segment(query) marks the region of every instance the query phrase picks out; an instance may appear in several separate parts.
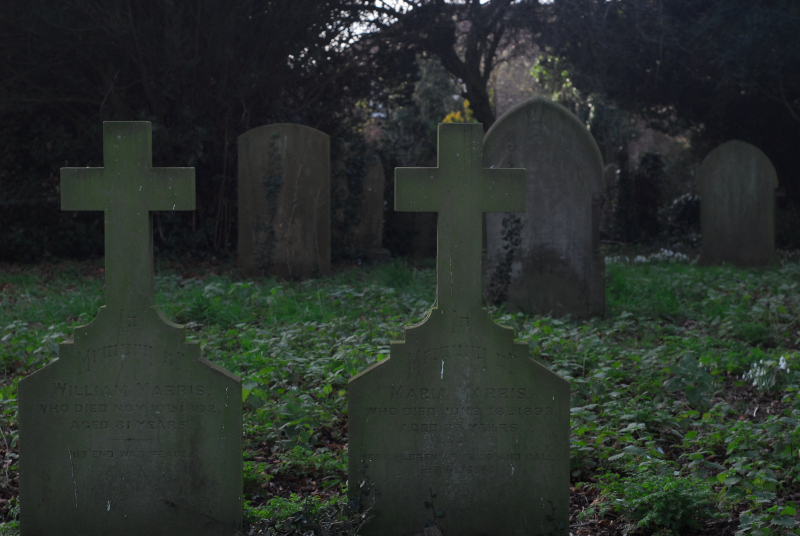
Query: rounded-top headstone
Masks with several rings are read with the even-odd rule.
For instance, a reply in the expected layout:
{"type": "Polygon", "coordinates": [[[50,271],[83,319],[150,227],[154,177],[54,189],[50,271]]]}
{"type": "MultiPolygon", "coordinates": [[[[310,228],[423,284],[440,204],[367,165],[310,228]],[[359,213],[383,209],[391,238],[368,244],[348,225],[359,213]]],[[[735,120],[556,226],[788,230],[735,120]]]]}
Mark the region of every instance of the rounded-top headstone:
{"type": "Polygon", "coordinates": [[[297,124],[270,124],[243,133],[238,140],[238,186],[239,220],[238,256],[240,266],[249,276],[264,275],[295,279],[329,275],[331,259],[330,166],[330,137],[319,130],[297,124]]]}
{"type": "Polygon", "coordinates": [[[596,142],[583,123],[563,106],[537,97],[524,102],[510,110],[494,123],[484,138],[484,166],[499,168],[525,168],[527,176],[527,211],[523,214],[486,214],[486,243],[487,255],[484,274],[484,285],[488,303],[507,303],[510,308],[533,314],[573,315],[580,318],[604,313],[605,307],[604,263],[598,252],[600,223],[604,188],[603,160],[596,142]]]}
{"type": "Polygon", "coordinates": [[[699,263],[705,265],[727,263],[743,267],[755,267],[768,265],[773,261],[775,250],[775,201],[774,192],[778,185],[777,174],[769,158],[758,148],[746,142],[735,140],[724,143],[712,151],[703,161],[698,176],[697,184],[701,199],[702,252],[699,263]]]}

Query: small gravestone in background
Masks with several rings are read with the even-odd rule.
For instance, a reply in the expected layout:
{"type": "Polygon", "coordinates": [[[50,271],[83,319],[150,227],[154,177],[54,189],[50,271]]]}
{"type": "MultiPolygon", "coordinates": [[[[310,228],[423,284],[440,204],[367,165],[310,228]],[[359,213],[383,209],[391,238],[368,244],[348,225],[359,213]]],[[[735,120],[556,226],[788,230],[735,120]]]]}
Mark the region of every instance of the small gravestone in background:
{"type": "Polygon", "coordinates": [[[698,174],[697,184],[701,199],[702,252],[699,261],[703,265],[727,263],[743,267],[756,267],[769,265],[775,258],[775,190],[778,185],[777,174],[768,157],[760,150],[751,144],[740,141],[730,141],[716,148],[704,160],[698,174]]]}
{"type": "Polygon", "coordinates": [[[235,376],[200,357],[198,345],[185,342],[185,329],[166,320],[153,302],[152,211],[194,210],[195,201],[193,168],[151,168],[151,124],[146,122],[108,122],[104,124],[104,168],[62,168],[62,209],[105,211],[105,305],[91,324],[75,328],[74,341],[60,344],[60,359],[19,381],[19,407],[21,530],[23,536],[47,536],[235,535],[242,526],[241,384],[235,376]]]}
{"type": "Polygon", "coordinates": [[[238,140],[238,203],[239,213],[238,256],[240,266],[248,276],[267,275],[290,279],[299,279],[329,275],[331,266],[330,157],[330,143],[327,135],[315,129],[297,124],[272,124],[253,129],[241,135],[238,140]]]}
{"type": "Polygon", "coordinates": [[[570,315],[581,317],[603,314],[605,309],[604,263],[599,253],[599,232],[605,186],[602,157],[595,141],[584,125],[570,112],[558,104],[541,99],[531,99],[510,110],[492,125],[484,139],[484,166],[498,168],[525,168],[527,176],[527,211],[523,214],[486,214],[487,259],[484,280],[488,302],[497,304],[506,302],[512,308],[532,314],[570,315]]]}
{"type": "Polygon", "coordinates": [[[481,145],[483,134],[481,125],[447,124],[439,125],[439,168],[400,168],[396,170],[395,210],[438,212],[437,300],[424,322],[406,329],[405,341],[393,341],[390,357],[349,380],[349,490],[351,507],[364,509],[373,503],[372,518],[362,529],[365,536],[410,536],[435,523],[445,536],[501,535],[568,534],[569,502],[569,385],[564,379],[530,359],[527,345],[514,342],[513,330],[496,325],[482,305],[481,274],[482,213],[525,210],[524,170],[490,170],[482,167],[481,145]]]}
{"type": "Polygon", "coordinates": [[[357,209],[358,224],[354,230],[355,241],[372,257],[388,257],[388,251],[382,249],[384,209],[384,197],[385,177],[383,165],[378,155],[369,151],[366,155],[366,173],[364,179],[361,203],[357,209]]]}
{"type": "Polygon", "coordinates": [[[619,186],[620,170],[618,165],[614,164],[610,164],[604,167],[604,173],[605,189],[603,206],[601,214],[600,231],[601,238],[606,239],[614,236],[615,213],[617,206],[617,201],[619,193],[619,186]]]}
{"type": "Polygon", "coordinates": [[[382,248],[384,221],[384,198],[385,178],[383,165],[377,153],[363,148],[354,150],[346,146],[341,149],[341,154],[334,165],[333,184],[333,221],[332,240],[334,249],[339,249],[338,254],[347,258],[390,259],[390,252],[382,248]]]}

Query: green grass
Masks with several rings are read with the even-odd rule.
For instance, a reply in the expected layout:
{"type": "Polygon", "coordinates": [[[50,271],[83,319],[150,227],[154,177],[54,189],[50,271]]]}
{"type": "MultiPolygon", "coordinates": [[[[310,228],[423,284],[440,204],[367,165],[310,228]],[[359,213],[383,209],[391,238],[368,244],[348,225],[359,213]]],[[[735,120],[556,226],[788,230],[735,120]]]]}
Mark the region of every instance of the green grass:
{"type": "MultiPolygon", "coordinates": [[[[731,520],[745,534],[794,534],[797,501],[800,496],[800,286],[800,264],[791,261],[764,271],[698,266],[684,262],[618,262],[607,266],[607,316],[586,321],[529,316],[492,309],[495,319],[516,329],[519,339],[528,343],[532,357],[568,379],[572,387],[572,423],[570,459],[575,496],[588,498],[575,522],[589,526],[614,517],[649,533],[677,534],[696,525],[707,535],[731,520]]],[[[420,320],[434,300],[435,277],[430,265],[420,268],[398,261],[391,264],[343,271],[329,279],[295,283],[242,279],[232,270],[205,271],[192,278],[165,266],[156,275],[156,301],[169,319],[188,324],[189,338],[199,341],[206,357],[241,376],[245,390],[245,490],[248,519],[262,530],[270,523],[285,532],[310,519],[342,520],[346,459],[347,379],[388,354],[389,341],[402,337],[402,327],[420,320]]],[[[16,441],[15,378],[56,358],[57,344],[69,338],[75,326],[89,321],[103,301],[98,263],[65,263],[55,267],[0,267],[0,365],[5,376],[0,393],[3,429],[10,445],[16,441]]],[[[5,455],[11,478],[16,474],[15,453],[5,455]]],[[[14,497],[14,484],[0,489],[2,497],[14,497]]],[[[10,521],[14,504],[8,502],[1,511],[10,521]]]]}

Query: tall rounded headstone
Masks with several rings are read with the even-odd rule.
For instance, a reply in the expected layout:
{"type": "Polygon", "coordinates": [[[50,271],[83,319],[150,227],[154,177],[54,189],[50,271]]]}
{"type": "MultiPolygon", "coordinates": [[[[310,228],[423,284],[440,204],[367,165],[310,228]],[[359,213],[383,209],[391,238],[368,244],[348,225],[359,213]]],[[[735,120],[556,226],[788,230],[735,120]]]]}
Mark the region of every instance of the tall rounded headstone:
{"type": "Polygon", "coordinates": [[[538,98],[526,101],[510,110],[494,123],[484,138],[484,166],[498,168],[526,168],[527,211],[523,214],[486,214],[486,257],[484,286],[488,303],[507,303],[510,308],[533,314],[571,315],[581,317],[603,314],[605,309],[604,263],[599,254],[599,230],[604,189],[603,160],[596,142],[583,123],[565,108],[555,103],[538,98]]]}
{"type": "Polygon", "coordinates": [[[772,262],[775,252],[775,190],[778,185],[777,174],[769,158],[760,150],[749,143],[735,140],[721,145],[711,152],[702,163],[698,176],[698,188],[701,198],[702,253],[699,262],[704,265],[727,263],[743,267],[755,267],[768,265],[772,262]]]}
{"type": "Polygon", "coordinates": [[[252,129],[238,137],[238,178],[239,224],[238,255],[240,267],[250,276],[265,275],[296,279],[329,275],[331,266],[330,201],[330,145],[329,136],[318,130],[298,124],[273,124],[252,129]]]}

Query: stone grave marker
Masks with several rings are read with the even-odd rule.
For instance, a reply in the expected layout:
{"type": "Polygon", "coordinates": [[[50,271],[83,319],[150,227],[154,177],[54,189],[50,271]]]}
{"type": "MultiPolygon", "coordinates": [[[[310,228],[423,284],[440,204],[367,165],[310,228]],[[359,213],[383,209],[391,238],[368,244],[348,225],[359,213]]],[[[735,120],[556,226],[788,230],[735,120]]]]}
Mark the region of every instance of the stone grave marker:
{"type": "Polygon", "coordinates": [[[777,174],[770,160],[761,150],[746,142],[734,140],[720,145],[705,158],[699,170],[697,184],[701,199],[701,216],[702,250],[699,262],[703,265],[727,263],[742,267],[755,267],[766,266],[773,262],[775,254],[775,190],[778,185],[777,174]]]}
{"type": "Polygon", "coordinates": [[[384,210],[384,196],[385,178],[383,165],[378,155],[373,152],[369,152],[365,155],[366,161],[366,172],[363,183],[362,200],[357,210],[357,214],[359,222],[354,231],[355,242],[362,245],[362,248],[372,256],[384,257],[389,253],[382,248],[384,210]]]}
{"type": "Polygon", "coordinates": [[[270,275],[288,279],[299,279],[329,275],[331,267],[331,198],[330,143],[328,135],[315,129],[297,124],[273,124],[255,128],[238,137],[238,193],[239,215],[238,250],[239,265],[248,276],[270,275]]]}
{"type": "Polygon", "coordinates": [[[376,260],[391,258],[391,254],[383,248],[385,174],[383,165],[379,156],[376,152],[359,147],[354,149],[345,144],[334,167],[332,190],[332,199],[334,227],[332,233],[334,247],[344,249],[346,253],[355,258],[366,258],[376,260]]]}
{"type": "Polygon", "coordinates": [[[186,342],[185,328],[167,321],[153,301],[152,211],[193,210],[195,206],[194,172],[192,168],[151,168],[151,125],[147,122],[105,122],[104,127],[104,168],[62,168],[61,173],[62,209],[105,211],[105,304],[91,323],[74,329],[74,341],[60,344],[58,360],[19,381],[19,406],[21,531],[24,536],[48,536],[235,535],[242,526],[241,384],[238,378],[201,357],[198,345],[186,342]]]}
{"type": "Polygon", "coordinates": [[[514,342],[513,330],[495,324],[483,306],[481,284],[482,244],[482,213],[525,210],[524,170],[493,170],[482,168],[482,126],[478,124],[440,124],[438,168],[396,168],[395,210],[438,212],[437,299],[424,322],[405,329],[405,340],[392,342],[390,357],[352,378],[349,384],[349,488],[351,508],[367,509],[373,503],[372,518],[363,529],[364,536],[411,536],[434,523],[445,536],[454,536],[568,534],[569,500],[569,383],[530,358],[526,344],[514,342]]]}
{"type": "Polygon", "coordinates": [[[490,303],[508,303],[510,308],[533,314],[571,315],[581,317],[604,314],[605,294],[604,262],[599,253],[599,233],[605,187],[603,163],[598,146],[584,125],[570,112],[558,104],[542,99],[531,99],[511,109],[494,123],[486,134],[484,142],[484,166],[498,168],[525,168],[527,176],[527,211],[520,215],[498,213],[485,215],[487,253],[484,280],[487,299],[490,303]]]}

